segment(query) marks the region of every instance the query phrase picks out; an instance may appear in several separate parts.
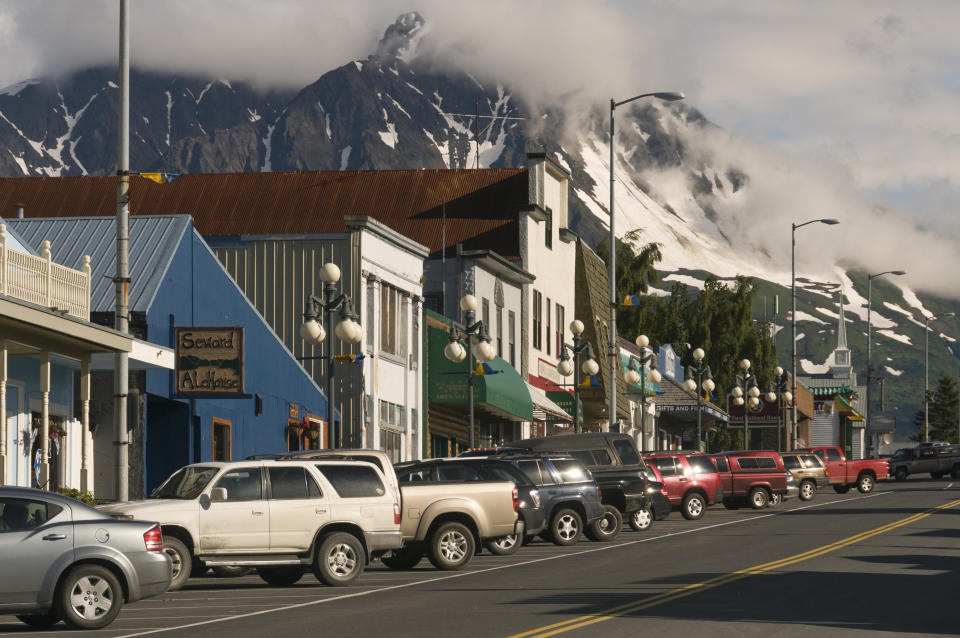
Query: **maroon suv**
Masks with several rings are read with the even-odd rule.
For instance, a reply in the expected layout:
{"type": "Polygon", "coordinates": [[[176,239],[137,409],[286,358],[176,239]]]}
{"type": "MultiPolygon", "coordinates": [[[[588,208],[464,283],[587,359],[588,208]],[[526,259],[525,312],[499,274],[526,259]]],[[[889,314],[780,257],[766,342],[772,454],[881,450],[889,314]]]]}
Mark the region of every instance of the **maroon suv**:
{"type": "Polygon", "coordinates": [[[711,460],[718,470],[718,476],[724,491],[723,504],[733,510],[743,504],[747,504],[754,509],[762,509],[769,505],[774,494],[782,496],[786,493],[787,472],[784,467],[781,455],[775,451],[733,451],[710,455],[711,460]]]}
{"type": "Polygon", "coordinates": [[[662,476],[667,490],[668,497],[673,507],[679,507],[683,516],[689,520],[697,520],[702,517],[707,506],[722,501],[724,493],[717,474],[717,469],[706,455],[697,453],[678,451],[657,451],[643,455],[645,463],[656,466],[662,476]]]}

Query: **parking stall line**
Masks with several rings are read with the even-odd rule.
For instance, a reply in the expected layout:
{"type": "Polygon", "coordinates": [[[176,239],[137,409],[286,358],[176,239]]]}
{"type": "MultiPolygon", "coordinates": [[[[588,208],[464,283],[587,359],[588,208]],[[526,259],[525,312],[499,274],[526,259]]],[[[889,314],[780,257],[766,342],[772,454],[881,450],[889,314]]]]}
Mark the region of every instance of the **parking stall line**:
{"type": "Polygon", "coordinates": [[[785,567],[821,556],[926,518],[937,512],[955,507],[960,505],[960,498],[880,527],[798,554],[723,575],[698,583],[691,584],[595,613],[544,626],[510,636],[510,638],[545,638],[596,624],[683,598],[755,575],[785,567]]]}
{"type": "MultiPolygon", "coordinates": [[[[701,532],[707,530],[766,518],[803,510],[856,500],[861,500],[895,492],[883,491],[786,509],[764,514],[749,515],[723,522],[672,531],[629,541],[609,543],[586,549],[571,546],[570,551],[529,559],[473,570],[466,570],[452,574],[423,579],[417,579],[363,591],[358,591],[300,603],[285,604],[273,608],[254,611],[168,627],[155,628],[124,634],[122,638],[129,638],[197,627],[273,613],[367,596],[390,591],[467,577],[472,575],[498,571],[598,552],[609,551],[629,546],[652,542],[657,540],[701,532]]],[[[425,569],[423,573],[437,573],[425,569]]],[[[567,549],[554,546],[554,549],[567,549]]]]}

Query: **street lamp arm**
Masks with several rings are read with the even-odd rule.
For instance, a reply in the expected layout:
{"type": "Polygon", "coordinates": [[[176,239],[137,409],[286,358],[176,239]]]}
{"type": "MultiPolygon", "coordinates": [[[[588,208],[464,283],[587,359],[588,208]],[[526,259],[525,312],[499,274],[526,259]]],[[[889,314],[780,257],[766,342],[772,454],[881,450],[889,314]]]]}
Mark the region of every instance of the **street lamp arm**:
{"type": "Polygon", "coordinates": [[[611,109],[634,101],[646,97],[655,97],[665,101],[676,101],[684,99],[685,95],[681,92],[652,92],[650,93],[645,93],[619,102],[611,99],[611,109]]]}

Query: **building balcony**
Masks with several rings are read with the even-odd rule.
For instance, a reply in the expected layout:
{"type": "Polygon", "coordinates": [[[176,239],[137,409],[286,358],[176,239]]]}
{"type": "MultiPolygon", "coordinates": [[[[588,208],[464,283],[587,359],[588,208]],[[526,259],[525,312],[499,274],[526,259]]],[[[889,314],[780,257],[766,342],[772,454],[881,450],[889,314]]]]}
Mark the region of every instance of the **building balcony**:
{"type": "Polygon", "coordinates": [[[89,256],[84,256],[82,269],[78,271],[63,266],[52,261],[49,241],[42,241],[40,257],[8,247],[6,227],[0,223],[0,294],[41,306],[87,321],[90,316],[91,269],[89,256]]]}

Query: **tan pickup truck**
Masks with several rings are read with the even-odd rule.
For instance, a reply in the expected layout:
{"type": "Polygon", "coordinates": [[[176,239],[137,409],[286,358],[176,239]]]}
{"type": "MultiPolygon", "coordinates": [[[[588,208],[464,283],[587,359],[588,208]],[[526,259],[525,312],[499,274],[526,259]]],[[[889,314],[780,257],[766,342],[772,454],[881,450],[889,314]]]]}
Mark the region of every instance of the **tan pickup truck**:
{"type": "Polygon", "coordinates": [[[385,452],[371,449],[339,449],[335,450],[316,450],[288,455],[292,459],[338,459],[364,461],[374,464],[380,469],[401,505],[401,520],[400,527],[404,542],[403,549],[394,550],[380,558],[382,563],[393,569],[408,569],[414,567],[425,554],[436,568],[447,570],[461,569],[470,562],[478,545],[483,541],[517,533],[519,497],[517,489],[513,482],[437,482],[399,485],[393,466],[385,452]]]}

